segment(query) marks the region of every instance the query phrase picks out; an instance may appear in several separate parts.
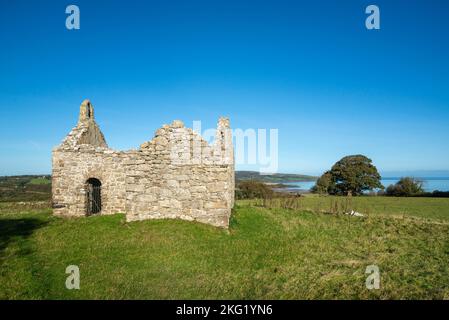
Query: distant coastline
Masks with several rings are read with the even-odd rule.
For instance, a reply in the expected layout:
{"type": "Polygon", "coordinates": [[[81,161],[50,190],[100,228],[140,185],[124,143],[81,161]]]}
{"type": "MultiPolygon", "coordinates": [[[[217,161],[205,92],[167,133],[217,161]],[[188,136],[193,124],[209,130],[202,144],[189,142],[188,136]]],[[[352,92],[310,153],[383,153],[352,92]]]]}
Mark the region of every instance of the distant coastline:
{"type": "Polygon", "coordinates": [[[267,183],[275,183],[294,182],[315,181],[319,178],[316,176],[307,175],[301,174],[276,173],[272,174],[260,174],[260,172],[254,171],[235,171],[235,177],[236,181],[250,180],[254,180],[267,183]]]}
{"type": "MultiPolygon", "coordinates": [[[[290,181],[281,181],[275,186],[278,191],[290,192],[307,193],[310,189],[315,183],[315,181],[296,181],[298,182],[290,181]]],[[[423,181],[424,191],[428,192],[439,191],[449,191],[449,177],[430,177],[422,178],[420,177],[416,179],[423,181]]],[[[389,177],[387,178],[382,178],[381,181],[382,185],[386,188],[390,185],[394,184],[399,181],[400,177],[389,177]]]]}

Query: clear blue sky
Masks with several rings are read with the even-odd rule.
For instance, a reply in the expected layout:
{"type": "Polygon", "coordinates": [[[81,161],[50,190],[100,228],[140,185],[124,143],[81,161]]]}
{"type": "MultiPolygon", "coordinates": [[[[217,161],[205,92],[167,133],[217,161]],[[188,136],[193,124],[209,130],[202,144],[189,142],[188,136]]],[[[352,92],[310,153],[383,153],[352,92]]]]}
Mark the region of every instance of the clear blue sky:
{"type": "Polygon", "coordinates": [[[380,171],[449,170],[449,1],[278,1],[217,0],[193,1],[14,1],[0,2],[0,175],[36,173],[51,173],[51,148],[58,144],[76,123],[79,105],[84,98],[89,98],[95,107],[97,119],[111,147],[118,149],[134,148],[151,138],[158,127],[179,118],[191,127],[193,120],[201,120],[204,127],[214,127],[220,115],[230,116],[233,128],[279,128],[279,171],[319,174],[345,155],[359,153],[370,156],[380,171]],[[376,3],[381,9],[381,31],[368,31],[365,27],[365,6],[376,3]],[[70,31],[65,28],[65,7],[70,4],[78,5],[81,12],[81,30],[70,31]]]}

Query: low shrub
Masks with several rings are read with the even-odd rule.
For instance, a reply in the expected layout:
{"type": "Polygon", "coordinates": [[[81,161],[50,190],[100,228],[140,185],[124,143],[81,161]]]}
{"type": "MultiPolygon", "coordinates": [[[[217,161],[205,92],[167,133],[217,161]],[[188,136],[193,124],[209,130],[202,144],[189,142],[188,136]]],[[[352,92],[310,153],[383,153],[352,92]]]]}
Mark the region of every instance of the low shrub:
{"type": "Polygon", "coordinates": [[[396,184],[388,186],[386,191],[386,195],[391,196],[414,196],[419,195],[424,193],[423,186],[423,182],[417,179],[410,177],[402,177],[396,184]]]}
{"type": "Polygon", "coordinates": [[[267,185],[261,182],[252,180],[242,181],[238,183],[237,182],[235,194],[237,199],[245,199],[266,198],[270,198],[274,196],[275,192],[267,185]]]}

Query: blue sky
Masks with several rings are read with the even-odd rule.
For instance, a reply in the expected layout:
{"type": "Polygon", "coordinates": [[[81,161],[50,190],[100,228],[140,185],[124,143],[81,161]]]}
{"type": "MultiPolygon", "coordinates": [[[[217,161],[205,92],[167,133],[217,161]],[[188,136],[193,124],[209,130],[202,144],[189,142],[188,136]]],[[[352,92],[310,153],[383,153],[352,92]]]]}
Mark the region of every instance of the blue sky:
{"type": "MultiPolygon", "coordinates": [[[[345,155],[361,153],[370,157],[382,172],[426,170],[449,170],[449,1],[432,1],[230,1],[140,1],[123,1],[2,1],[0,7],[0,175],[39,173],[51,173],[51,148],[58,144],[76,123],[80,101],[88,97],[95,107],[97,119],[110,146],[117,149],[131,149],[152,138],[154,131],[164,123],[180,118],[190,127],[194,120],[201,120],[204,128],[214,127],[220,115],[230,116],[232,128],[279,128],[279,171],[319,174],[345,155]],[[379,5],[381,13],[381,30],[370,31],[365,28],[365,7],[370,4],[379,5]],[[70,4],[78,5],[81,12],[81,29],[69,31],[65,27],[65,7],[70,4]]],[[[241,166],[236,169],[257,169],[251,166],[241,166]]]]}

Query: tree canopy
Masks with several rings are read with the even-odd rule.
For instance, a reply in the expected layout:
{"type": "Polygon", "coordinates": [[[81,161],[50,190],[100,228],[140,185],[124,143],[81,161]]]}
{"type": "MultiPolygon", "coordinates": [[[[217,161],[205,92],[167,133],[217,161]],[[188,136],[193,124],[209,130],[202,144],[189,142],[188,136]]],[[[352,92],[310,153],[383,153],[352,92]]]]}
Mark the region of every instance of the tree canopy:
{"type": "Polygon", "coordinates": [[[248,180],[246,181],[242,181],[237,184],[236,193],[236,199],[243,199],[264,198],[271,198],[274,193],[272,189],[265,184],[261,182],[257,181],[248,180]]]}
{"type": "Polygon", "coordinates": [[[368,190],[372,190],[376,188],[380,189],[384,189],[380,181],[381,177],[376,168],[372,163],[372,160],[363,155],[351,155],[343,158],[333,165],[330,171],[325,172],[318,180],[312,191],[319,193],[324,193],[340,195],[359,195],[368,190]]]}
{"type": "Polygon", "coordinates": [[[394,196],[410,196],[422,194],[424,191],[423,186],[423,182],[412,177],[403,177],[394,185],[390,185],[387,189],[387,195],[394,196]]]}

